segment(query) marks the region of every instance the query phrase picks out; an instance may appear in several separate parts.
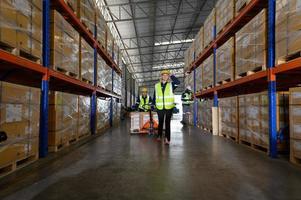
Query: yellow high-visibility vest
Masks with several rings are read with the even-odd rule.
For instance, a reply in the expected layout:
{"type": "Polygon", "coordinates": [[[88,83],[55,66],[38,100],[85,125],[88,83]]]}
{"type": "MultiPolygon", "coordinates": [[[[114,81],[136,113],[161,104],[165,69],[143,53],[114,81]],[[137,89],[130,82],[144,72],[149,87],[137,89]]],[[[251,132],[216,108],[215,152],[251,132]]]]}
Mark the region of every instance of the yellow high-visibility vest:
{"type": "Polygon", "coordinates": [[[156,103],[156,107],[158,110],[169,109],[173,109],[175,105],[174,106],[175,101],[175,97],[173,92],[172,85],[171,83],[167,83],[165,89],[164,93],[163,93],[161,85],[161,83],[160,82],[155,85],[156,103]]]}
{"type": "Polygon", "coordinates": [[[149,110],[150,109],[149,102],[149,96],[146,97],[144,102],[144,98],[141,96],[140,95],[140,100],[139,109],[144,110],[149,110]]]}

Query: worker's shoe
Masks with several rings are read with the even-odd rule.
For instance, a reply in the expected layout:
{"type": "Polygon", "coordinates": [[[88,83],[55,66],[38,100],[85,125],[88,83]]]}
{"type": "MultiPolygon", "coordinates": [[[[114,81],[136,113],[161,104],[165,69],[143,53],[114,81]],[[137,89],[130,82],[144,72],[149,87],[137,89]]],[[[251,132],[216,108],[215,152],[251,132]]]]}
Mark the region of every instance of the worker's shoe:
{"type": "Polygon", "coordinates": [[[170,144],[170,140],[169,142],[167,138],[165,138],[165,144],[168,145],[170,144]]]}

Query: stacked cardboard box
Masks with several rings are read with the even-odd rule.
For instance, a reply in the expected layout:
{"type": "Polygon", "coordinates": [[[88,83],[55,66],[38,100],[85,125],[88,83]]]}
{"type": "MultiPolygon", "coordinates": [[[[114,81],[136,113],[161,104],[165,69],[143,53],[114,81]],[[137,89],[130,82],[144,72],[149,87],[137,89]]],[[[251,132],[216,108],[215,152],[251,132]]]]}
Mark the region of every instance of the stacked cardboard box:
{"type": "Polygon", "coordinates": [[[97,6],[96,12],[96,16],[97,32],[97,39],[104,48],[105,46],[106,34],[108,27],[107,29],[107,25],[103,15],[102,14],[99,8],[97,6]]]}
{"type": "Polygon", "coordinates": [[[212,114],[213,100],[208,99],[206,100],[201,100],[198,104],[198,114],[199,112],[198,119],[200,127],[206,130],[208,130],[212,131],[212,114]]]}
{"type": "Polygon", "coordinates": [[[289,56],[294,56],[294,54],[301,51],[301,8],[299,0],[280,0],[276,2],[276,59],[278,60],[278,64],[280,64],[289,60],[289,56]]]}
{"type": "Polygon", "coordinates": [[[301,147],[300,149],[301,143],[301,88],[291,88],[290,91],[290,98],[289,103],[290,103],[289,107],[290,111],[289,113],[290,117],[290,161],[296,164],[301,164],[301,147]]]}
{"type": "Polygon", "coordinates": [[[97,68],[97,86],[102,87],[100,88],[105,88],[106,84],[106,80],[105,78],[107,74],[106,71],[106,65],[107,65],[100,55],[98,55],[97,59],[97,63],[98,67],[97,68]]]}
{"type": "Polygon", "coordinates": [[[119,95],[121,95],[122,85],[122,80],[120,76],[114,71],[113,74],[114,74],[113,77],[114,85],[113,92],[119,95]]]}
{"type": "Polygon", "coordinates": [[[99,99],[98,97],[97,102],[97,131],[98,133],[103,131],[104,129],[104,128],[108,127],[109,123],[109,117],[108,112],[110,108],[109,107],[109,102],[105,99],[99,99]]]}
{"type": "Polygon", "coordinates": [[[80,96],[78,98],[79,118],[78,129],[78,133],[79,137],[82,137],[91,134],[90,125],[91,103],[91,101],[90,97],[80,96]]]}
{"type": "Polygon", "coordinates": [[[39,130],[40,108],[40,90],[38,89],[2,82],[0,82],[0,91],[1,95],[0,102],[0,131],[6,134],[7,140],[0,143],[0,176],[5,175],[7,171],[2,171],[2,168],[8,167],[8,173],[14,170],[13,165],[16,167],[16,162],[33,156],[34,160],[36,160],[38,156],[39,140],[39,130]]]}
{"type": "Polygon", "coordinates": [[[202,82],[203,89],[205,88],[212,87],[213,85],[213,60],[214,62],[213,57],[213,55],[210,56],[205,60],[203,64],[203,68],[202,73],[203,73],[202,78],[203,84],[202,82]]]}
{"type": "MultiPolygon", "coordinates": [[[[249,95],[239,96],[239,140],[261,147],[268,149],[269,147],[269,111],[268,96],[266,91],[262,93],[253,94],[249,95]]],[[[277,92],[277,117],[278,147],[278,151],[286,151],[288,142],[288,124],[289,120],[288,109],[288,94],[283,92],[277,92]]]]}
{"type": "Polygon", "coordinates": [[[252,1],[253,0],[235,0],[235,5],[236,15],[238,15],[242,9],[252,1]]]}
{"type": "Polygon", "coordinates": [[[49,98],[49,124],[48,143],[50,151],[57,151],[56,147],[61,146],[67,146],[71,142],[77,139],[78,135],[78,96],[76,95],[60,92],[51,92],[49,98]]]}
{"type": "Polygon", "coordinates": [[[110,67],[106,64],[105,65],[105,74],[106,74],[104,78],[105,78],[105,89],[109,90],[107,91],[112,91],[112,68],[110,67]]]}
{"type": "Polygon", "coordinates": [[[219,0],[216,4],[215,8],[216,10],[216,24],[217,34],[221,32],[224,27],[234,18],[235,14],[235,0],[219,0]]]}
{"type": "Polygon", "coordinates": [[[204,23],[204,48],[208,47],[210,44],[215,38],[214,32],[214,28],[216,24],[216,11],[214,7],[210,14],[207,18],[204,23]]]}
{"type": "Polygon", "coordinates": [[[184,71],[188,70],[190,64],[189,63],[189,48],[185,51],[184,56],[184,71]]]}
{"type": "Polygon", "coordinates": [[[263,10],[238,32],[236,34],[236,71],[235,75],[240,76],[245,73],[251,71],[266,70],[266,64],[267,42],[267,14],[266,10],[263,10]]]}
{"type": "Polygon", "coordinates": [[[106,48],[109,56],[113,56],[113,55],[114,39],[111,31],[108,29],[107,32],[107,39],[106,48]]]}
{"type": "Polygon", "coordinates": [[[238,105],[238,98],[236,97],[231,97],[229,98],[225,98],[219,99],[219,112],[220,117],[219,124],[220,135],[223,135],[228,136],[232,138],[236,141],[238,141],[239,137],[239,128],[238,105]]]}
{"type": "Polygon", "coordinates": [[[203,65],[202,65],[197,68],[196,69],[196,73],[195,71],[196,75],[196,80],[195,78],[196,82],[196,90],[197,92],[202,90],[202,75],[203,65]]]}
{"type": "Polygon", "coordinates": [[[204,48],[204,29],[202,26],[201,28],[197,34],[195,38],[194,44],[195,48],[195,57],[197,58],[203,50],[204,48]]]}
{"type": "Polygon", "coordinates": [[[113,58],[114,62],[118,65],[120,49],[116,42],[115,41],[113,48],[113,58]]]}
{"type": "Polygon", "coordinates": [[[51,16],[51,30],[52,34],[51,41],[51,64],[54,69],[63,72],[68,72],[67,74],[78,78],[79,72],[79,35],[77,32],[57,11],[53,10],[51,16]]]}
{"type": "Polygon", "coordinates": [[[95,20],[96,14],[96,1],[94,0],[80,0],[80,18],[82,22],[83,23],[84,23],[87,28],[92,32],[90,33],[94,33],[95,20]]]}
{"type": "Polygon", "coordinates": [[[193,42],[190,47],[189,49],[188,56],[188,62],[190,66],[195,60],[195,42],[193,42]]]}
{"type": "Polygon", "coordinates": [[[29,55],[33,56],[38,59],[42,59],[42,1],[34,1],[28,0],[20,1],[2,0],[0,3],[0,42],[9,47],[10,50],[17,48],[18,50],[17,54],[26,56],[26,58],[32,58],[29,55]]]}
{"type": "Polygon", "coordinates": [[[94,51],[92,47],[82,38],[81,37],[80,55],[81,62],[80,63],[81,79],[88,82],[92,84],[94,79],[94,51]]]}
{"type": "Polygon", "coordinates": [[[140,129],[140,113],[138,112],[133,112],[130,114],[131,122],[131,129],[130,127],[131,133],[136,132],[138,132],[140,129]]]}
{"type": "Polygon", "coordinates": [[[235,59],[235,39],[233,38],[231,38],[223,45],[219,48],[217,49],[216,54],[216,67],[217,65],[216,74],[216,82],[219,83],[224,81],[227,80],[227,81],[234,80],[235,59]]]}

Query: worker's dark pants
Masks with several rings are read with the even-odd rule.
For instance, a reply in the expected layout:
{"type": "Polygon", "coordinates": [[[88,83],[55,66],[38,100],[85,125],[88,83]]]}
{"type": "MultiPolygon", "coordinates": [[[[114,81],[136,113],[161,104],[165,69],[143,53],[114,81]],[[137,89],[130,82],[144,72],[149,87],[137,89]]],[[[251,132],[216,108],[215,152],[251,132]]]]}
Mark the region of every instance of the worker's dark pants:
{"type": "Polygon", "coordinates": [[[168,140],[169,142],[170,140],[170,125],[172,114],[173,109],[168,109],[170,110],[164,109],[162,110],[157,110],[159,121],[158,133],[158,137],[162,137],[163,132],[164,118],[165,120],[165,136],[168,140]]]}

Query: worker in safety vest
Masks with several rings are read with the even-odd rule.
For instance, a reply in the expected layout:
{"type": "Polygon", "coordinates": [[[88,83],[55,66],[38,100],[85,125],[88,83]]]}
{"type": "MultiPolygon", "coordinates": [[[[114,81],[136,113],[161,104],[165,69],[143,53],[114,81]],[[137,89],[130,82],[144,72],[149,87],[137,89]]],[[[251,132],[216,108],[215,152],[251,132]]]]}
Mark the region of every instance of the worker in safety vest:
{"type": "Polygon", "coordinates": [[[136,106],[139,110],[141,112],[146,112],[150,110],[151,108],[150,104],[152,104],[152,100],[150,96],[149,97],[147,88],[142,88],[141,90],[141,94],[138,98],[137,96],[136,105],[136,106]]]}
{"type": "Polygon", "coordinates": [[[168,70],[165,70],[161,71],[161,77],[160,82],[155,85],[154,100],[155,105],[157,110],[159,120],[158,135],[157,141],[161,141],[162,136],[164,120],[165,120],[165,139],[164,141],[166,145],[169,145],[170,141],[170,125],[173,109],[175,106],[175,98],[174,91],[180,83],[178,79],[175,76],[171,75],[170,71],[168,70]]]}
{"type": "Polygon", "coordinates": [[[180,121],[184,124],[185,124],[184,117],[184,115],[190,112],[191,112],[191,106],[194,102],[194,98],[193,93],[190,86],[187,86],[186,89],[182,95],[181,100],[182,100],[183,114],[182,121],[180,121]]]}

